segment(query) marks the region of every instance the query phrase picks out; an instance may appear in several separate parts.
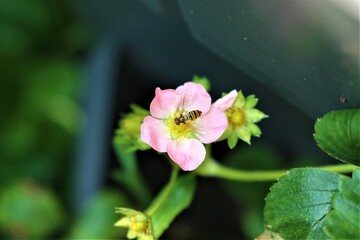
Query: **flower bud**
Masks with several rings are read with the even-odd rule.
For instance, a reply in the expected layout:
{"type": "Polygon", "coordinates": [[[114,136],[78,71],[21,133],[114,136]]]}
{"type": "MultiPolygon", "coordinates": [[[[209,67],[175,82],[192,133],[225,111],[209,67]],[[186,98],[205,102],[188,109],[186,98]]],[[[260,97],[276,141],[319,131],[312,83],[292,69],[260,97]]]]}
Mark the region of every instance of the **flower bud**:
{"type": "Polygon", "coordinates": [[[132,209],[126,208],[116,208],[116,213],[120,213],[126,216],[122,218],[113,225],[117,227],[122,227],[129,228],[127,235],[128,238],[131,239],[137,238],[141,240],[152,240],[155,238],[152,234],[151,225],[151,221],[149,217],[145,214],[141,212],[132,209]]]}
{"type": "Polygon", "coordinates": [[[259,127],[254,123],[260,122],[263,118],[267,118],[268,116],[259,110],[254,107],[257,105],[258,100],[253,94],[245,98],[241,90],[240,92],[239,90],[237,98],[234,102],[232,106],[225,111],[229,124],[227,129],[218,141],[227,139],[228,144],[231,150],[235,147],[239,138],[250,145],[251,136],[260,137],[261,131],[259,127]]]}
{"type": "Polygon", "coordinates": [[[147,144],[143,142],[140,136],[140,128],[142,123],[145,116],[149,115],[149,111],[146,110],[136,105],[131,105],[132,112],[125,115],[120,119],[119,123],[119,127],[116,131],[114,142],[116,144],[120,144],[125,150],[130,151],[142,150],[146,150],[150,148],[147,144]]]}
{"type": "Polygon", "coordinates": [[[208,91],[209,91],[211,87],[210,80],[209,82],[208,78],[204,77],[201,77],[197,75],[194,75],[192,81],[192,82],[197,83],[203,86],[207,92],[208,91]]]}

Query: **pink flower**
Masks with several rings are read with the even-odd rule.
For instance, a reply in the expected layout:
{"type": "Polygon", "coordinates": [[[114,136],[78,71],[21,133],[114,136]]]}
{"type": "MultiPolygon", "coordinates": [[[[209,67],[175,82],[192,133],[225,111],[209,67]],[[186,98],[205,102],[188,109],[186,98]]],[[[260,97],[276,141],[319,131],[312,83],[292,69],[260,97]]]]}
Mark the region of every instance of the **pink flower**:
{"type": "Polygon", "coordinates": [[[211,98],[202,85],[191,82],[188,82],[174,90],[170,89],[162,90],[156,87],[155,96],[150,105],[150,110],[151,116],[146,116],[141,127],[141,137],[143,141],[159,152],[167,152],[170,158],[184,170],[189,171],[196,169],[204,160],[206,153],[204,145],[215,141],[221,136],[228,126],[227,118],[224,111],[231,106],[237,96],[237,92],[234,90],[227,95],[211,105],[211,98]]]}

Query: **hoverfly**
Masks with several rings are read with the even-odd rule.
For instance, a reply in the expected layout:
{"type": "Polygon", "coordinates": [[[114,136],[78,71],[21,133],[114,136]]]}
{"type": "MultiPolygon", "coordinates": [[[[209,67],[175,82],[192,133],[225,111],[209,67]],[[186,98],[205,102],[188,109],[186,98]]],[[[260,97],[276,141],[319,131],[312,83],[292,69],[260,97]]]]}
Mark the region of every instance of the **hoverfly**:
{"type": "Polygon", "coordinates": [[[202,111],[198,110],[192,110],[192,111],[180,113],[182,114],[180,116],[175,118],[174,120],[177,125],[180,125],[181,123],[186,124],[187,121],[190,120],[195,120],[201,116],[202,115],[202,111]]]}
{"type": "Polygon", "coordinates": [[[174,121],[176,125],[184,124],[190,129],[196,133],[200,136],[206,136],[206,134],[203,128],[196,123],[196,120],[201,117],[202,113],[202,111],[198,110],[192,110],[188,111],[189,108],[192,104],[191,98],[192,99],[190,90],[188,90],[184,95],[182,100],[181,111],[180,116],[174,118],[174,121]]]}

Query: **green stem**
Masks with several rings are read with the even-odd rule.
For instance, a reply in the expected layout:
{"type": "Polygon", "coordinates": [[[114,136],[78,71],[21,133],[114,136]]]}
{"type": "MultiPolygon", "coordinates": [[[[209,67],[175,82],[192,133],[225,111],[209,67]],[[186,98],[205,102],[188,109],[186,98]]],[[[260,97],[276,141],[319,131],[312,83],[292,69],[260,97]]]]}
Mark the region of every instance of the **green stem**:
{"type": "Polygon", "coordinates": [[[357,166],[349,164],[338,164],[336,165],[332,165],[320,166],[318,167],[319,169],[333,172],[342,173],[347,173],[351,172],[355,169],[358,168],[357,166]]]}
{"type": "Polygon", "coordinates": [[[141,205],[145,207],[149,203],[151,199],[151,195],[138,169],[138,165],[136,156],[134,152],[128,152],[124,149],[122,145],[116,143],[114,138],[113,142],[113,146],[119,163],[122,169],[115,174],[114,178],[120,181],[129,191],[129,192],[133,194],[136,199],[141,205]]]}
{"type": "MultiPolygon", "coordinates": [[[[213,159],[209,158],[195,171],[196,174],[207,177],[216,177],[224,179],[239,181],[275,181],[281,176],[286,174],[289,170],[279,170],[257,171],[250,171],[234,169],[223,165],[219,163],[213,159]]],[[[337,165],[320,166],[316,167],[323,170],[341,173],[347,173],[358,167],[353,165],[347,164],[339,164],[337,165]]]]}
{"type": "Polygon", "coordinates": [[[157,197],[160,199],[156,199],[154,205],[150,205],[150,207],[146,210],[146,214],[151,217],[161,206],[165,201],[169,195],[172,190],[173,187],[178,175],[179,169],[179,167],[174,165],[173,166],[173,167],[171,175],[169,182],[166,187],[164,191],[157,197]]]}

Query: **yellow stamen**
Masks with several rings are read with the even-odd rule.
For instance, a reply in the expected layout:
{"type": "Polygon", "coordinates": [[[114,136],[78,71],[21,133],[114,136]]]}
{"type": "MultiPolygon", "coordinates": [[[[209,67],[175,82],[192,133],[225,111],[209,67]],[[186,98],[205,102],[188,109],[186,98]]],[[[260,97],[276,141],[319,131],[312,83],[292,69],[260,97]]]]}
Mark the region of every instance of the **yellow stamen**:
{"type": "Polygon", "coordinates": [[[135,222],[130,225],[130,230],[138,233],[142,233],[146,232],[147,228],[148,228],[148,224],[145,222],[135,222]]]}
{"type": "Polygon", "coordinates": [[[194,137],[194,135],[193,131],[189,126],[188,124],[180,123],[178,126],[175,122],[175,118],[181,116],[181,114],[180,112],[176,112],[173,116],[165,120],[164,121],[167,126],[168,126],[170,133],[172,139],[176,139],[181,137],[190,138],[194,137]]]}

